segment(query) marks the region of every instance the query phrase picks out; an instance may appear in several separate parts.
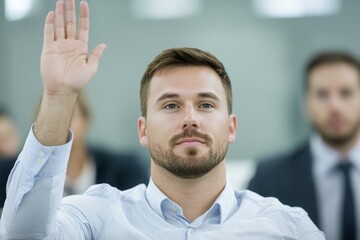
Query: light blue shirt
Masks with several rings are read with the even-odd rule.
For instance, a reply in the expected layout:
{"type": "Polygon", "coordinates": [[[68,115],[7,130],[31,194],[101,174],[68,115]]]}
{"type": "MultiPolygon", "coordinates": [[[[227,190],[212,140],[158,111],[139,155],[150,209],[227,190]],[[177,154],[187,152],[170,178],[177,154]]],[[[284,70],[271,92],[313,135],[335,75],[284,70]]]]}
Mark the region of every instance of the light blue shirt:
{"type": "Polygon", "coordinates": [[[150,179],[149,186],[139,185],[126,191],[121,191],[106,184],[92,186],[82,195],[72,196],[62,199],[62,194],[65,177],[66,166],[70,151],[72,138],[70,133],[70,141],[65,145],[53,147],[47,147],[40,145],[31,130],[23,150],[10,175],[7,190],[8,194],[0,224],[1,239],[73,239],[80,240],[84,239],[129,240],[161,240],[165,239],[178,240],[244,239],[248,240],[271,239],[289,239],[320,240],[325,239],[323,234],[314,225],[304,210],[283,205],[276,198],[264,198],[250,191],[235,191],[228,180],[223,191],[209,210],[192,222],[188,221],[184,216],[181,207],[164,195],[150,179]]]}
{"type": "MultiPolygon", "coordinates": [[[[358,233],[360,230],[360,189],[358,184],[360,181],[360,138],[357,142],[350,150],[347,156],[343,156],[337,151],[326,144],[319,135],[315,134],[310,138],[310,145],[314,160],[313,163],[313,172],[318,202],[320,225],[326,236],[327,240],[341,240],[341,228],[342,214],[344,190],[344,176],[337,168],[340,162],[343,158],[347,158],[352,163],[352,167],[350,173],[350,180],[352,184],[357,221],[357,225],[358,233]]],[[[357,240],[360,240],[360,234],[357,235],[357,240]]]]}

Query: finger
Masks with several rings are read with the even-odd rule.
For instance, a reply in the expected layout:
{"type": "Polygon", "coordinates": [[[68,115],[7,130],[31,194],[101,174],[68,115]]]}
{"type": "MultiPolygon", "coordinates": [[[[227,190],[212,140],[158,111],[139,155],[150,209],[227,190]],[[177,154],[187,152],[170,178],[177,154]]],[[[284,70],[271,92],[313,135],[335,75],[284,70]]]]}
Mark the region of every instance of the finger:
{"type": "Polygon", "coordinates": [[[96,73],[99,65],[99,63],[105,49],[106,49],[106,45],[104,44],[99,44],[99,45],[95,47],[90,56],[88,59],[88,64],[90,68],[93,75],[96,73]]]}
{"type": "Polygon", "coordinates": [[[89,7],[87,2],[85,1],[81,1],[80,6],[80,10],[79,29],[79,34],[78,39],[82,41],[87,43],[88,42],[89,28],[89,7]]]}
{"type": "Polygon", "coordinates": [[[50,11],[47,15],[45,22],[44,31],[44,43],[48,43],[53,41],[55,40],[54,29],[54,21],[55,15],[54,11],[50,11]]]}
{"type": "Polygon", "coordinates": [[[67,0],[66,3],[66,37],[71,39],[75,39],[76,35],[76,18],[75,1],[73,0],[67,0]]]}
{"type": "Polygon", "coordinates": [[[55,36],[57,40],[59,39],[63,39],[65,38],[64,21],[64,1],[62,0],[58,0],[56,4],[55,17],[55,36]]]}

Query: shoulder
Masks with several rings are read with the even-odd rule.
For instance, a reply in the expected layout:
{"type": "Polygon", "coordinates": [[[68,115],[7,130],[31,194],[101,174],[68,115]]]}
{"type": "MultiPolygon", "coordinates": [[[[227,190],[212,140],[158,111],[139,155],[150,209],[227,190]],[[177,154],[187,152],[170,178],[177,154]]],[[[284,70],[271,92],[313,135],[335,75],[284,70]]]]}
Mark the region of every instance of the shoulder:
{"type": "Polygon", "coordinates": [[[88,197],[92,197],[102,199],[108,201],[118,201],[124,199],[138,198],[140,196],[144,196],[146,187],[143,183],[127,190],[123,191],[116,188],[108,184],[95,184],[97,185],[90,186],[87,191],[83,194],[83,196],[88,197]]]}
{"type": "Polygon", "coordinates": [[[89,187],[87,191],[83,194],[79,195],[74,195],[63,198],[62,202],[62,206],[67,206],[74,207],[78,209],[86,211],[88,210],[92,211],[95,209],[101,210],[110,209],[115,202],[120,204],[124,201],[128,201],[132,198],[135,202],[138,199],[144,198],[145,192],[145,184],[141,184],[125,191],[120,190],[107,184],[97,184],[89,187]],[[96,208],[93,206],[97,206],[96,208]]]}
{"type": "Polygon", "coordinates": [[[290,165],[292,165],[302,161],[304,158],[308,158],[310,155],[310,149],[309,144],[310,143],[306,142],[294,148],[289,151],[268,157],[263,158],[259,160],[258,168],[259,170],[268,171],[279,169],[281,169],[290,165]]]}
{"type": "Polygon", "coordinates": [[[247,190],[243,191],[236,193],[241,201],[238,216],[244,220],[254,222],[254,224],[268,224],[271,228],[278,229],[285,234],[287,233],[298,237],[297,239],[324,239],[322,234],[310,219],[306,211],[299,207],[292,207],[282,204],[278,199],[271,197],[263,197],[254,192],[247,190]],[[314,236],[318,236],[320,238],[314,238],[314,236]]]}
{"type": "Polygon", "coordinates": [[[254,214],[259,215],[264,215],[283,214],[283,216],[289,216],[295,218],[301,215],[308,215],[302,208],[296,207],[291,207],[287,205],[281,203],[277,198],[271,197],[264,197],[252,191],[248,190],[245,190],[241,192],[237,192],[237,194],[242,194],[243,199],[241,204],[251,208],[254,214]]]}

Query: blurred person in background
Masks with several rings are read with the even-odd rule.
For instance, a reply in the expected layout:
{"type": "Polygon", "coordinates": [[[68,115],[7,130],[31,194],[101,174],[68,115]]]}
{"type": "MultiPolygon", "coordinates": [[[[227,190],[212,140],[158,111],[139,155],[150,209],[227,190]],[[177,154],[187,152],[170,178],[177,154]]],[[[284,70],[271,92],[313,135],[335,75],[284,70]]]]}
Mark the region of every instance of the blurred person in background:
{"type": "Polygon", "coordinates": [[[14,120],[9,111],[4,107],[0,106],[0,214],[6,197],[6,183],[10,172],[13,167],[19,152],[20,143],[18,130],[14,120]]]}
{"type": "Polygon", "coordinates": [[[64,191],[64,195],[81,194],[91,185],[101,183],[107,183],[121,190],[125,190],[139,184],[148,182],[148,174],[144,166],[135,153],[127,152],[115,153],[99,147],[89,146],[87,142],[87,138],[91,117],[91,113],[90,108],[84,93],[79,95],[73,114],[70,127],[74,133],[74,138],[67,170],[64,191]]]}
{"type": "Polygon", "coordinates": [[[358,59],[350,54],[343,52],[324,52],[315,56],[308,62],[305,72],[305,99],[306,112],[313,128],[313,132],[306,143],[287,153],[264,161],[260,161],[255,175],[249,184],[249,189],[262,195],[275,197],[285,204],[303,207],[312,219],[324,233],[327,240],[360,240],[360,188],[358,184],[360,180],[360,64],[358,59]]]}
{"type": "Polygon", "coordinates": [[[10,160],[17,156],[19,152],[20,142],[19,138],[19,134],[15,123],[9,112],[5,108],[0,106],[0,160],[10,160]]]}

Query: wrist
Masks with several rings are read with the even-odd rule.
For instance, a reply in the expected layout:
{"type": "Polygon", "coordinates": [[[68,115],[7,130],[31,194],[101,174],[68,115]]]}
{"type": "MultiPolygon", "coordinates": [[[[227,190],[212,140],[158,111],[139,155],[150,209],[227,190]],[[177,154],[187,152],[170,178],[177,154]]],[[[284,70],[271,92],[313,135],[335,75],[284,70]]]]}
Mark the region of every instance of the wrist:
{"type": "Polygon", "coordinates": [[[48,146],[64,144],[66,142],[71,120],[72,115],[76,102],[77,98],[77,94],[62,93],[50,94],[48,92],[44,92],[39,110],[34,126],[34,133],[35,135],[41,143],[48,146]]]}

